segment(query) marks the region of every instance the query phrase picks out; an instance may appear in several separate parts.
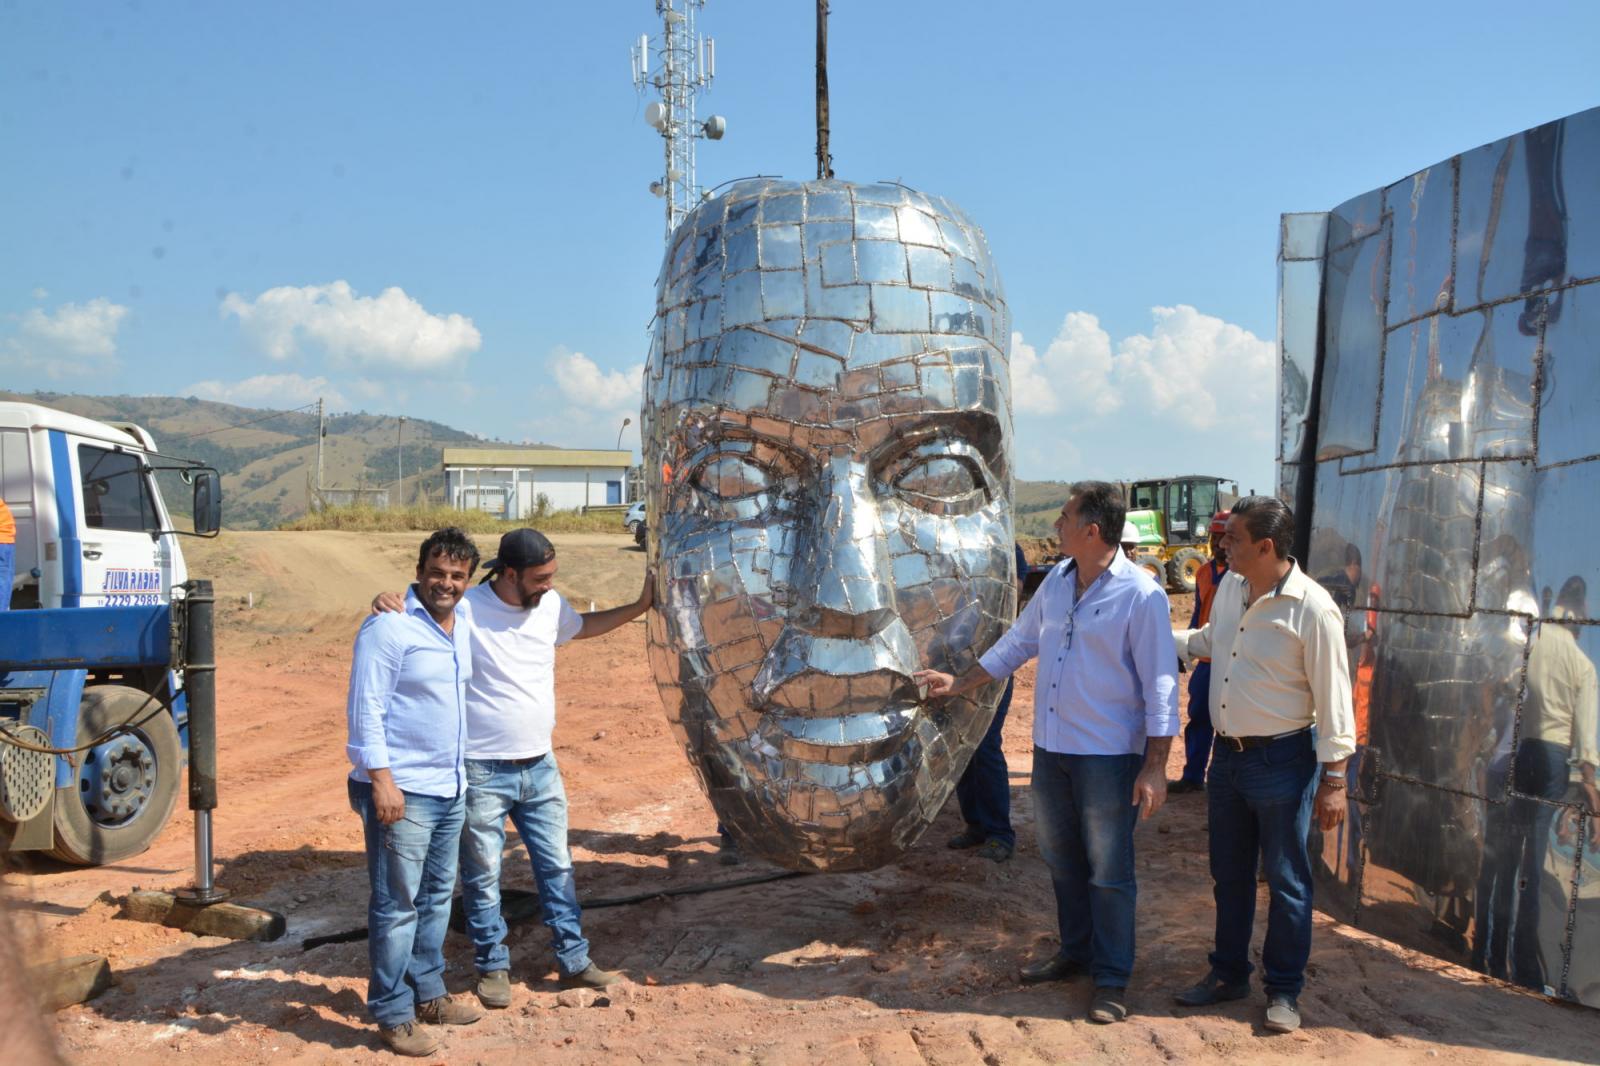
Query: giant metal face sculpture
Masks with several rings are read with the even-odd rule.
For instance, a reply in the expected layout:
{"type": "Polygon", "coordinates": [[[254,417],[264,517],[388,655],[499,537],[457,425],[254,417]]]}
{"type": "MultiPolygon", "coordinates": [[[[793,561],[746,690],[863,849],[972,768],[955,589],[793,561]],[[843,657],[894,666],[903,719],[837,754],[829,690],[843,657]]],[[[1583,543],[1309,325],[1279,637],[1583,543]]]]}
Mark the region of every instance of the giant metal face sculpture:
{"type": "Polygon", "coordinates": [[[794,869],[871,868],[900,854],[936,815],[991,720],[1001,686],[987,686],[968,699],[923,703],[909,676],[924,666],[960,672],[999,636],[1015,612],[1006,310],[983,235],[947,202],[899,186],[759,181],[741,183],[691,214],[671,239],[659,281],[656,328],[644,386],[643,447],[660,595],[648,624],[651,663],[669,715],[722,822],[748,851],[794,869]]]}

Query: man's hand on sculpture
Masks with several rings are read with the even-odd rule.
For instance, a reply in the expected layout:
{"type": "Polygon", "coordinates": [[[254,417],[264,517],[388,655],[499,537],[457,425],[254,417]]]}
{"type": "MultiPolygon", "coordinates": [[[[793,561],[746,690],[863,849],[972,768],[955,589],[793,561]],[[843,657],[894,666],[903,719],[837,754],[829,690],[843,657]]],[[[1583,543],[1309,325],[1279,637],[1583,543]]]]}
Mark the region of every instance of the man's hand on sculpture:
{"type": "Polygon", "coordinates": [[[641,609],[647,611],[653,606],[655,595],[655,572],[653,568],[647,568],[644,580],[644,584],[638,602],[641,609]]]}
{"type": "Polygon", "coordinates": [[[405,608],[405,600],[404,595],[391,592],[383,592],[374,597],[371,606],[371,613],[375,615],[386,612],[393,613],[402,613],[405,608]]]}
{"type": "Polygon", "coordinates": [[[951,695],[957,682],[953,675],[935,670],[922,670],[913,672],[912,679],[920,687],[926,688],[928,698],[937,698],[951,695]]]}

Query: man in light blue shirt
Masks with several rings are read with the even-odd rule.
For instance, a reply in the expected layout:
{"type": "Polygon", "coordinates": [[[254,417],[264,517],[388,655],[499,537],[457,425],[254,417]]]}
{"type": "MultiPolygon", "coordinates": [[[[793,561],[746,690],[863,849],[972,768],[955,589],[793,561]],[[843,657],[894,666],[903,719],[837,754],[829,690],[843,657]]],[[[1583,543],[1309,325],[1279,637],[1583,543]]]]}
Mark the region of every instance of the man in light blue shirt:
{"type": "Polygon", "coordinates": [[[1037,659],[1032,787],[1041,854],[1052,872],[1062,944],[1056,956],[1024,966],[1021,979],[1029,983],[1091,975],[1096,986],[1088,1020],[1105,1024],[1127,1017],[1125,993],[1134,959],[1136,887],[1132,838],[1138,818],[1148,818],[1165,802],[1167,754],[1178,730],[1176,653],[1166,592],[1118,550],[1127,508],[1120,490],[1106,482],[1076,483],[1055,527],[1065,560],[1051,571],[1011,630],[958,679],[931,669],[914,675],[933,697],[956,695],[1011,674],[1029,659],[1037,659]]]}
{"type": "Polygon", "coordinates": [[[370,977],[367,1004],[386,1047],[402,1055],[427,1056],[439,1050],[438,1037],[418,1024],[469,1024],[482,1016],[476,1007],[450,999],[444,985],[442,947],[448,921],[465,813],[465,688],[472,672],[466,607],[457,608],[480,556],[469,537],[459,528],[437,530],[420,547],[416,583],[407,594],[404,612],[369,616],[356,638],[347,706],[350,802],[362,819],[371,891],[368,908],[370,977]]]}

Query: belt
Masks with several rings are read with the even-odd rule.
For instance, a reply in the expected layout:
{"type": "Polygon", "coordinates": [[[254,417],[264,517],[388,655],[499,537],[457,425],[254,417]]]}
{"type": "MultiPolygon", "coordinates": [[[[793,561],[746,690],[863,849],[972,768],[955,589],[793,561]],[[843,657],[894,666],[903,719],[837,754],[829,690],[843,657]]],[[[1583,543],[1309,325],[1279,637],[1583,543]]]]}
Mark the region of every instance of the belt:
{"type": "Polygon", "coordinates": [[[1237,737],[1217,734],[1217,740],[1227,746],[1235,752],[1240,752],[1250,749],[1262,747],[1279,740],[1310,732],[1312,727],[1307,726],[1298,729],[1274,735],[1237,737]]]}

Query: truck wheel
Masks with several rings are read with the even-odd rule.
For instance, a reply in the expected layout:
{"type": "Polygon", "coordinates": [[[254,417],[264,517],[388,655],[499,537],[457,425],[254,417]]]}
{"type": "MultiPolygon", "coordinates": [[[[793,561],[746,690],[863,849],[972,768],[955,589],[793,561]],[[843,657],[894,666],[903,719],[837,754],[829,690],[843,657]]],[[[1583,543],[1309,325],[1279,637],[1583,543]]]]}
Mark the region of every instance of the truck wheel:
{"type": "Polygon", "coordinates": [[[1194,547],[1180,549],[1168,562],[1168,576],[1172,585],[1184,592],[1191,593],[1195,591],[1198,572],[1207,564],[1207,556],[1194,547]]]}
{"type": "Polygon", "coordinates": [[[81,755],[75,789],[58,791],[54,814],[55,845],[50,854],[61,861],[81,865],[100,865],[120,861],[145,851],[165,826],[174,808],[182,775],[183,755],[176,726],[170,713],[143,691],[123,686],[110,685],[87,688],[80,704],[77,744],[85,744],[112,728],[132,719],[142,723],[129,732],[117,734],[81,755]]]}
{"type": "Polygon", "coordinates": [[[634,530],[634,538],[636,545],[642,547],[645,545],[647,529],[645,523],[639,523],[634,530]]]}

